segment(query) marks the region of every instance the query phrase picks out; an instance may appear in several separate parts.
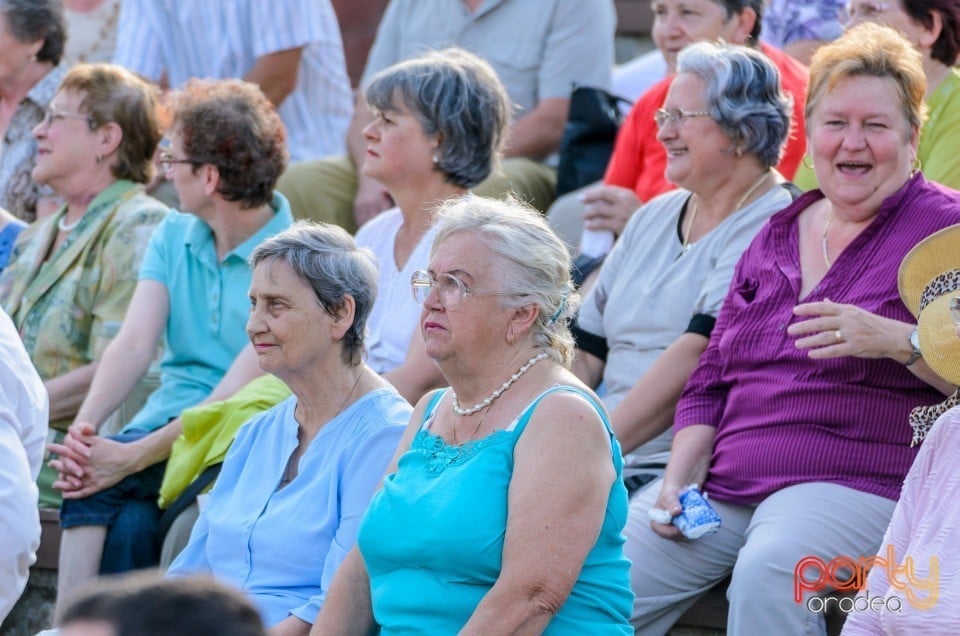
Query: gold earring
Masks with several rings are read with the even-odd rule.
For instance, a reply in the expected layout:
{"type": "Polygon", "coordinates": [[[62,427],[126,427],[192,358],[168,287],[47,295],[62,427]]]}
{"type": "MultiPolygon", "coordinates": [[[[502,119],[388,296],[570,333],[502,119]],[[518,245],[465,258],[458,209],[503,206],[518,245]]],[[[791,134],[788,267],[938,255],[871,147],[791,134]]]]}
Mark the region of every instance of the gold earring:
{"type": "Polygon", "coordinates": [[[915,156],[914,161],[913,159],[912,165],[911,176],[921,171],[922,167],[922,164],[919,156],[915,156]]]}
{"type": "Polygon", "coordinates": [[[804,154],[802,160],[802,164],[807,168],[813,170],[814,168],[812,161],[812,159],[809,154],[804,154]]]}

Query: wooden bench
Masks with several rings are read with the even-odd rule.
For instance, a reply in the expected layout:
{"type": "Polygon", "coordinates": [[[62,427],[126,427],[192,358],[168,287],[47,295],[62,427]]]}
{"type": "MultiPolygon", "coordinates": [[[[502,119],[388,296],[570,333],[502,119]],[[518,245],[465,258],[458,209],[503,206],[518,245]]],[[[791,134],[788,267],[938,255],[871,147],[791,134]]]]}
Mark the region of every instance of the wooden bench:
{"type": "Polygon", "coordinates": [[[58,566],[61,532],[59,521],[59,509],[41,508],[39,512],[41,527],[41,540],[37,555],[37,559],[33,567],[44,569],[57,570],[58,566]]]}

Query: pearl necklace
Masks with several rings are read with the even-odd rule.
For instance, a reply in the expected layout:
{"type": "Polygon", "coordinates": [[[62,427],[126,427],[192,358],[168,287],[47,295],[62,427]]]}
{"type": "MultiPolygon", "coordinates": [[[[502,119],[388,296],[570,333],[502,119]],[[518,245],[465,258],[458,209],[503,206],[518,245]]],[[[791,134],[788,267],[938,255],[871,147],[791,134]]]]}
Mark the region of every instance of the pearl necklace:
{"type": "Polygon", "coordinates": [[[455,413],[462,416],[469,416],[487,407],[495,400],[523,375],[538,362],[548,357],[547,352],[542,352],[531,358],[515,373],[489,396],[482,401],[469,408],[462,408],[454,391],[451,405],[455,413]]]}
{"type": "Polygon", "coordinates": [[[64,222],[68,214],[65,213],[58,221],[57,226],[60,231],[64,233],[68,233],[72,231],[79,223],[82,219],[82,216],[72,223],[68,224],[64,222]]]}

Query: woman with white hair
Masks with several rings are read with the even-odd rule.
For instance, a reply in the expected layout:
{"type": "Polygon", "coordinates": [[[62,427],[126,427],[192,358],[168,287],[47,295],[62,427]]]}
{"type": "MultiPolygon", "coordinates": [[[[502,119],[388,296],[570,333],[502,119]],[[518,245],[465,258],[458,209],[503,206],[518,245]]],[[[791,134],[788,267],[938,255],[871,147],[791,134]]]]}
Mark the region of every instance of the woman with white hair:
{"type": "Polygon", "coordinates": [[[627,618],[631,599],[621,531],[627,503],[620,473],[620,452],[603,410],[593,393],[566,370],[574,350],[566,319],[577,300],[570,281],[568,251],[539,214],[525,205],[473,197],[448,204],[442,212],[428,270],[417,272],[411,281],[414,295],[423,306],[420,324],[427,354],[437,363],[451,387],[426,395],[418,404],[384,483],[361,523],[357,547],[343,564],[311,633],[367,633],[377,624],[384,635],[404,632],[486,634],[499,633],[630,634],[627,618]]]}

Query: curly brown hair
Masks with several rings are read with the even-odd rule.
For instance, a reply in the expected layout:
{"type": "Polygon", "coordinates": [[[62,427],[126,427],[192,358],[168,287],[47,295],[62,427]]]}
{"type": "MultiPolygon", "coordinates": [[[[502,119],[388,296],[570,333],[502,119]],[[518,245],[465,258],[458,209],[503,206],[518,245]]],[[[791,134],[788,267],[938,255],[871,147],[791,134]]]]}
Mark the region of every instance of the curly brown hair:
{"type": "Polygon", "coordinates": [[[173,130],[180,135],[186,157],[193,165],[194,172],[201,165],[213,165],[218,169],[220,178],[218,192],[228,201],[240,202],[243,209],[250,209],[271,203],[276,182],[287,164],[286,131],[275,108],[256,84],[234,79],[224,80],[205,80],[193,79],[172,96],[173,130]]]}

